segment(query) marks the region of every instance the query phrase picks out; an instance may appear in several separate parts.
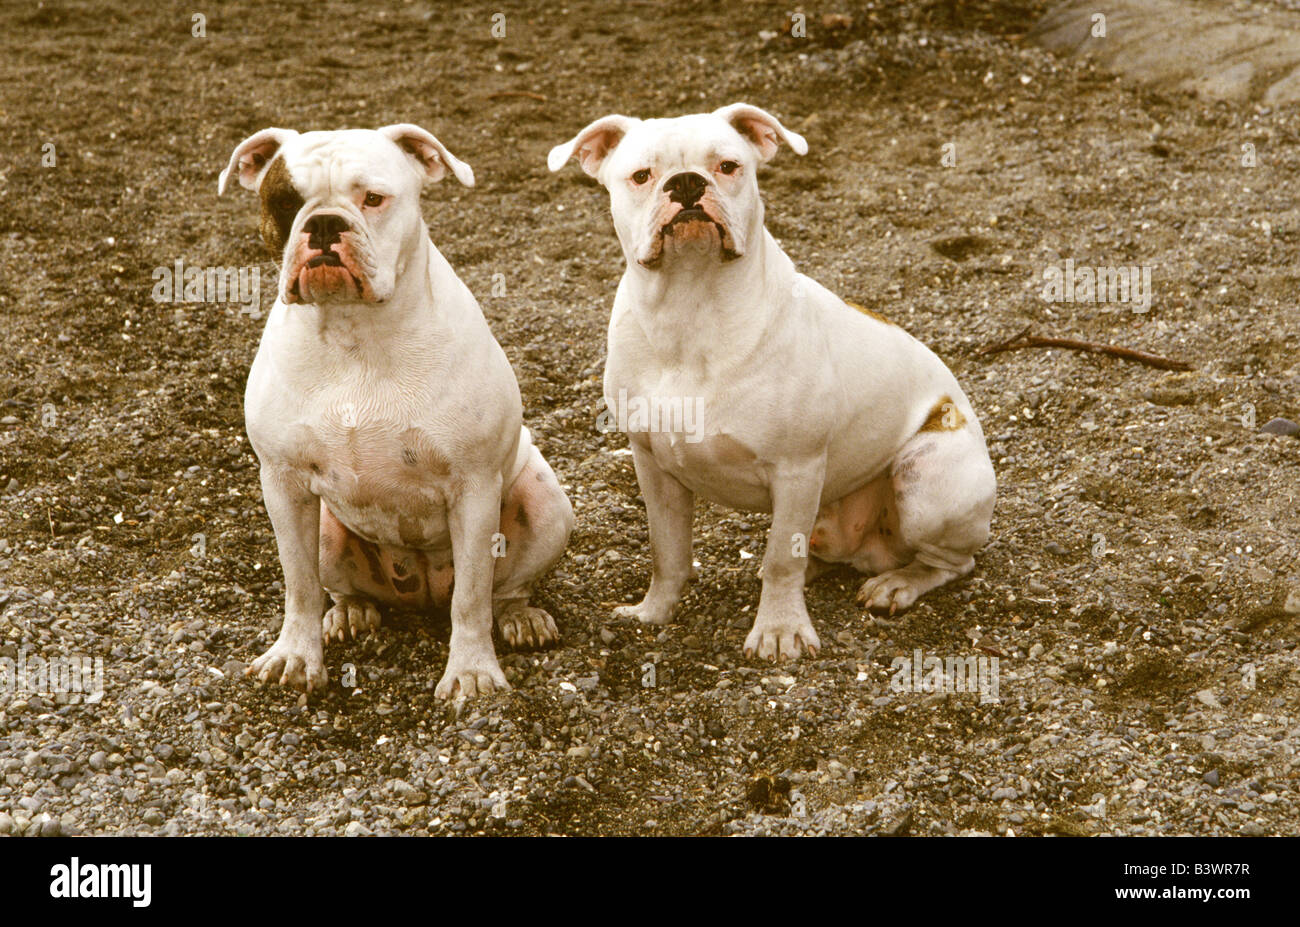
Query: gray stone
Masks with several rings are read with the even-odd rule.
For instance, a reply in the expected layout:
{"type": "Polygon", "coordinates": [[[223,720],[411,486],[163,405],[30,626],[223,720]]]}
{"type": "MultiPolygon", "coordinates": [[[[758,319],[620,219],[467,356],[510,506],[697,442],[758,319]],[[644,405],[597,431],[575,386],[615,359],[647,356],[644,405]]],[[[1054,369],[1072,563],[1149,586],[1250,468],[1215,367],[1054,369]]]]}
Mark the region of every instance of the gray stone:
{"type": "Polygon", "coordinates": [[[1272,105],[1300,100],[1300,19],[1282,12],[1247,17],[1242,11],[1212,0],[1190,3],[1177,0],[1119,0],[1105,5],[1104,35],[1097,34],[1101,25],[1093,16],[1101,11],[1093,0],[1068,0],[1050,10],[1030,32],[1031,39],[1057,53],[1087,58],[1101,67],[1162,90],[1192,92],[1205,98],[1241,102],[1261,100],[1272,105]]]}
{"type": "Polygon", "coordinates": [[[1285,436],[1292,436],[1300,434],[1300,425],[1295,422],[1288,419],[1279,417],[1271,420],[1265,424],[1260,428],[1260,432],[1285,436]]]}

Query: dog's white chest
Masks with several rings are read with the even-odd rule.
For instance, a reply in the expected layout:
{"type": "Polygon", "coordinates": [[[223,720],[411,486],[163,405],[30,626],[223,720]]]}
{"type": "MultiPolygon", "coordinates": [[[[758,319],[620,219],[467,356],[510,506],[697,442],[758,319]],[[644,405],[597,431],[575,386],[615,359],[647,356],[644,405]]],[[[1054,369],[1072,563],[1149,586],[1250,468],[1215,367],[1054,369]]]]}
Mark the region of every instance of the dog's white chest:
{"type": "Polygon", "coordinates": [[[284,430],[274,453],[328,506],[341,523],[363,538],[385,545],[419,549],[444,548],[448,542],[446,510],[450,465],[426,429],[412,425],[402,409],[385,407],[379,402],[337,398],[317,404],[284,430]]]}
{"type": "Polygon", "coordinates": [[[715,502],[739,509],[754,511],[770,511],[770,493],[757,455],[740,440],[725,434],[696,436],[660,431],[636,436],[641,440],[647,440],[658,465],[696,494],[715,502]]]}

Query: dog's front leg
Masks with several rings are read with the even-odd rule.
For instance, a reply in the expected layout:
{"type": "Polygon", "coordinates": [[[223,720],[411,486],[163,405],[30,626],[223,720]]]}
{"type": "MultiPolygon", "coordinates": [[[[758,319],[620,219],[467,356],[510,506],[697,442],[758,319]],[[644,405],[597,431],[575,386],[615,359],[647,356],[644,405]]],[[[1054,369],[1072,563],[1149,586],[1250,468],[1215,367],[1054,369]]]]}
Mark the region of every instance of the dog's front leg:
{"type": "Polygon", "coordinates": [[[311,691],[324,688],[328,679],[323,656],[322,622],[325,594],[319,579],[319,524],[320,500],[291,476],[263,465],[260,472],[264,501],[273,526],[286,589],[284,620],[277,642],[249,666],[245,674],[311,691]]]}
{"type": "Polygon", "coordinates": [[[447,669],[434,691],[437,697],[473,696],[509,687],[496,657],[492,639],[493,618],[492,601],[495,562],[493,556],[493,535],[500,529],[502,482],[498,476],[467,484],[449,513],[454,575],[451,608],[451,633],[447,669]]]}
{"type": "Polygon", "coordinates": [[[649,447],[633,436],[632,443],[636,475],[646,506],[652,562],[652,578],[644,599],[637,605],[616,607],[615,617],[633,617],[647,624],[663,624],[669,622],[690,578],[692,565],[692,545],[693,493],[657,464],[649,447]]]}
{"type": "Polygon", "coordinates": [[[801,648],[814,656],[821,645],[807,613],[804,595],[809,539],[819,510],[825,470],[824,457],[811,464],[798,466],[782,465],[775,468],[770,476],[773,519],[763,562],[762,588],[756,619],[744,645],[745,654],[772,661],[798,658],[801,648]]]}

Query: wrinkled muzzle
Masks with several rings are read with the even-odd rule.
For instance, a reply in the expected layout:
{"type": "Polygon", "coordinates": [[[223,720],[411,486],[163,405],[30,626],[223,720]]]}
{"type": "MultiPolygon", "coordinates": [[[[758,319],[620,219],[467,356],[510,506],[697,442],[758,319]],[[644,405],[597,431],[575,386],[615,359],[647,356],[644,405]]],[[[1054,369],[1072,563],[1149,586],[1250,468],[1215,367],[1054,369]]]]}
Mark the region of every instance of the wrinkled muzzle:
{"type": "Polygon", "coordinates": [[[734,260],[742,254],[732,233],[730,220],[722,204],[710,190],[692,204],[684,205],[668,195],[662,197],[650,220],[650,232],[647,246],[639,260],[640,265],[653,269],[660,267],[665,257],[689,253],[704,254],[717,253],[722,261],[734,260]]]}
{"type": "Polygon", "coordinates": [[[347,217],[337,213],[321,212],[310,216],[290,242],[282,278],[281,297],[285,303],[317,304],[323,302],[372,302],[377,300],[370,281],[373,271],[369,266],[364,236],[353,229],[347,217]]]}

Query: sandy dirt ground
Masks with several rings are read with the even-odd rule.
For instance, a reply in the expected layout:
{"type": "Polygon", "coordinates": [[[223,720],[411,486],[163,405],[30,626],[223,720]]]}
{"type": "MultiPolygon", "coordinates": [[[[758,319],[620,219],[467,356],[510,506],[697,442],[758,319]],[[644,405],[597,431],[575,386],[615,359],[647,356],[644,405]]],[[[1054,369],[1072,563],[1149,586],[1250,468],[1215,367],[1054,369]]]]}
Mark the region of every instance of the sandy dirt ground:
{"type": "Polygon", "coordinates": [[[1038,48],[1026,39],[1043,2],[875,2],[806,7],[806,35],[789,35],[789,2],[493,4],[213,3],[198,37],[190,6],[49,0],[0,7],[0,340],[0,658],[102,658],[102,697],[17,691],[0,698],[0,833],[403,834],[1289,834],[1300,825],[1300,680],[1295,651],[1300,614],[1300,438],[1259,431],[1272,418],[1300,419],[1296,109],[1158,93],[1038,48]],[[579,521],[567,554],[539,590],[565,636],[559,649],[501,657],[513,691],[451,706],[432,693],[447,658],[447,617],[396,614],[375,640],[326,646],[330,689],[312,700],[241,677],[278,631],[284,587],[243,424],[242,391],[261,325],[238,306],[155,301],[154,269],[185,265],[258,267],[269,309],[276,271],[256,236],[257,201],[242,190],[218,200],[215,181],[236,143],[259,128],[375,127],[397,121],[425,125],[479,175],[473,191],[445,181],[424,196],[432,238],[476,295],[518,375],[533,435],[570,493],[579,521]],[[928,595],[893,628],[876,625],[853,601],[861,576],[837,570],[809,587],[809,608],[826,648],[814,659],[776,667],[745,660],[740,649],[756,606],[767,518],[698,504],[695,533],[700,572],[676,624],[651,630],[611,618],[612,606],[637,600],[650,576],[645,515],[624,436],[596,430],[608,311],[623,266],[602,189],[575,169],[548,174],[546,151],[607,111],[650,116],[708,110],[740,99],[770,109],[810,141],[806,158],[783,150],[762,174],[769,226],[801,269],[847,298],[893,318],[935,349],[961,379],[983,422],[1001,486],[991,541],[970,577],[928,595]],[[1044,270],[1065,263],[1150,268],[1151,305],[1043,300],[1044,270]],[[893,661],[923,657],[999,659],[998,695],[899,690],[893,661]],[[978,351],[1031,325],[1033,333],[1125,345],[1188,362],[1180,372],[1065,350],[978,351]]]}

